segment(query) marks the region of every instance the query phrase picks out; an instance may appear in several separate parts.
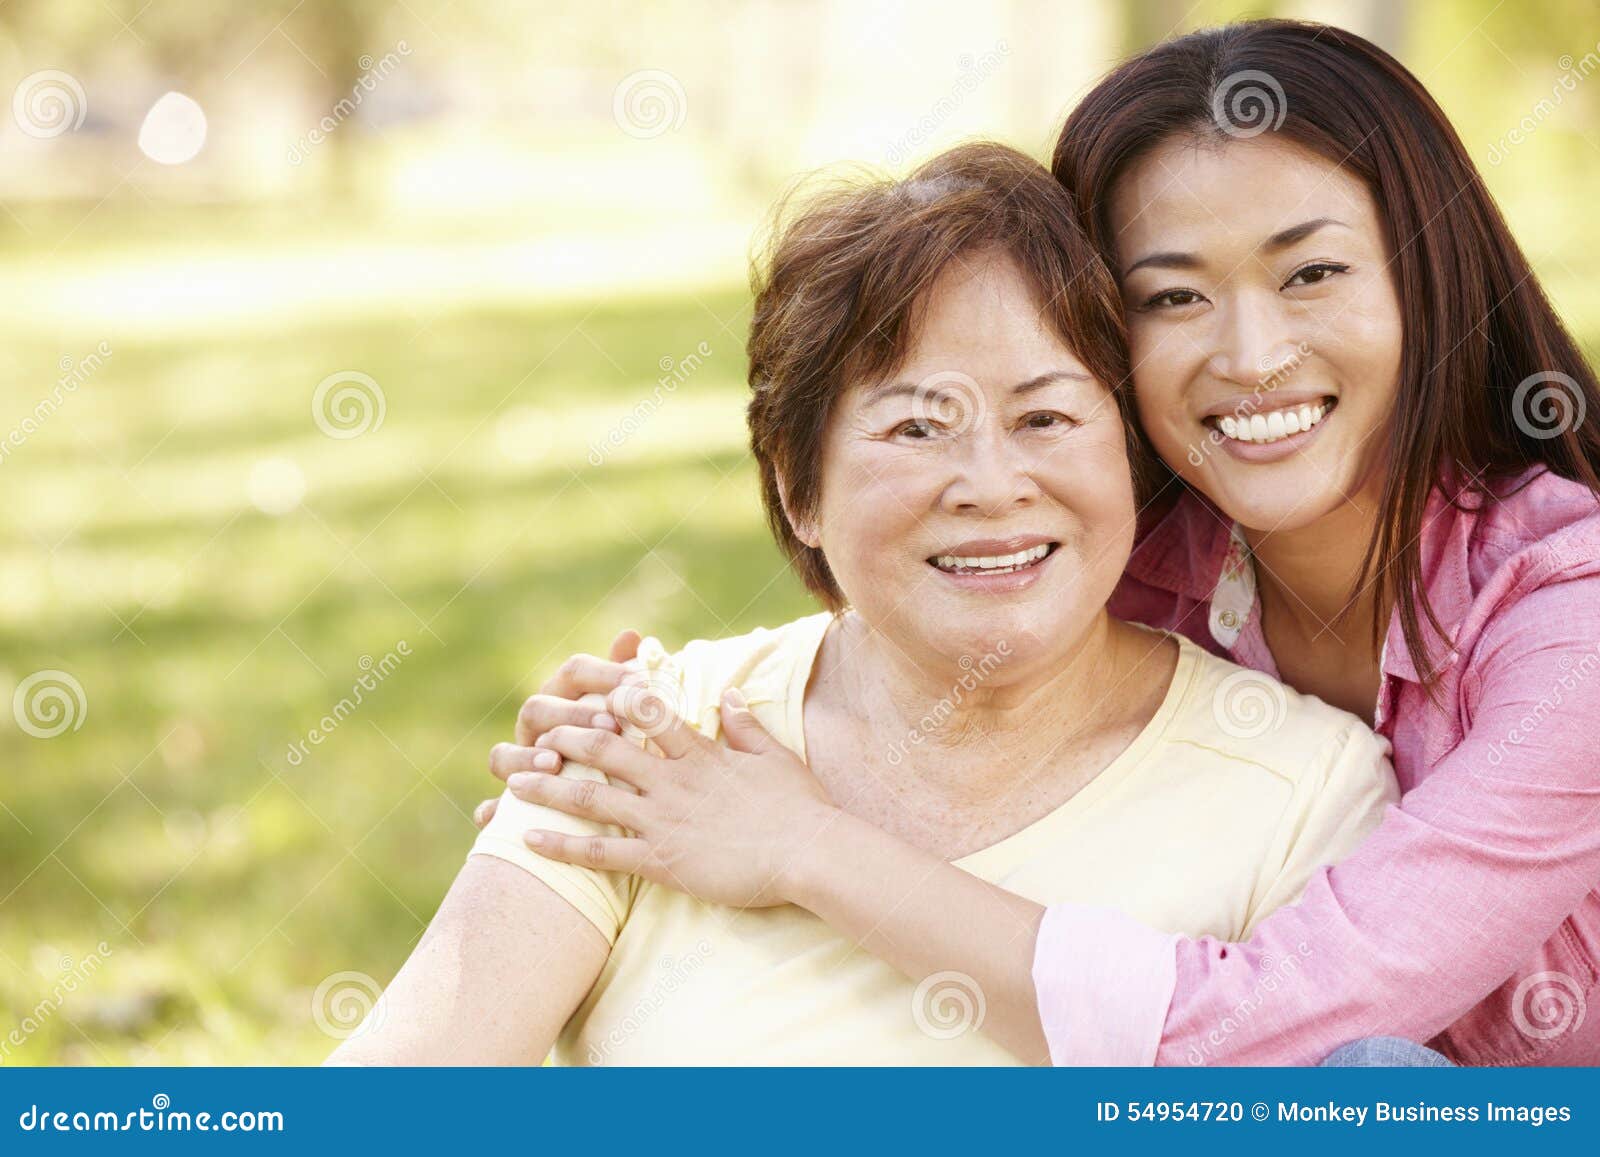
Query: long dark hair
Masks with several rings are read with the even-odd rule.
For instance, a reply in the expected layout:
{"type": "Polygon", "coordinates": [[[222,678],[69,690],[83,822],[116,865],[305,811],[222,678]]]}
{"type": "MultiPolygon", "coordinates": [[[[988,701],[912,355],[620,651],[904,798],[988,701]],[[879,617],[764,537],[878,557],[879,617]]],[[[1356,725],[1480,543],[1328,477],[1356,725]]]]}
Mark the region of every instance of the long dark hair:
{"type": "MultiPolygon", "coordinates": [[[[1472,487],[1493,497],[1495,483],[1538,465],[1600,492],[1600,436],[1584,414],[1600,422],[1600,393],[1593,373],[1550,304],[1463,145],[1439,106],[1413,74],[1382,49],[1351,32],[1312,23],[1260,19],[1170,39],[1120,65],[1071,112],[1055,148],[1052,171],[1076,196],[1094,244],[1115,268],[1109,201],[1114,184],[1143,153],[1176,134],[1218,136],[1275,131],[1365,179],[1384,219],[1405,330],[1399,388],[1387,440],[1392,470],[1384,485],[1378,529],[1367,549],[1356,591],[1376,581],[1381,605],[1395,605],[1416,666],[1430,686],[1436,673],[1421,629],[1424,618],[1441,638],[1445,634],[1422,589],[1419,539],[1429,493],[1453,466],[1482,481],[1472,487]]],[[[1374,623],[1374,643],[1385,625],[1374,623]]]]}

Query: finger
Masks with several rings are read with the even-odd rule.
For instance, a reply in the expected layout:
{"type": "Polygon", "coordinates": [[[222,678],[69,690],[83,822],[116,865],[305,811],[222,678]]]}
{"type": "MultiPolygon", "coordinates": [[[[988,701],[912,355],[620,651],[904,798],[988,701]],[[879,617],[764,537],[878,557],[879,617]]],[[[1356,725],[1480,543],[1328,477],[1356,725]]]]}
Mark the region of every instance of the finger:
{"type": "Polygon", "coordinates": [[[607,693],[619,683],[626,671],[622,663],[603,660],[587,654],[571,656],[540,689],[542,694],[573,700],[586,693],[607,693]]]}
{"type": "Polygon", "coordinates": [[[607,699],[608,712],[618,720],[654,742],[667,758],[676,759],[685,756],[707,742],[677,714],[678,706],[648,684],[626,684],[611,692],[607,699]]]}
{"type": "Polygon", "coordinates": [[[608,658],[615,663],[624,663],[636,657],[641,638],[640,632],[630,629],[625,629],[618,634],[611,644],[608,658]]]}
{"type": "Polygon", "coordinates": [[[597,780],[523,773],[519,773],[508,780],[508,787],[519,799],[549,807],[566,814],[638,831],[645,825],[647,805],[639,795],[616,788],[597,780]]]}
{"type": "Polygon", "coordinates": [[[633,837],[576,836],[545,830],[534,829],[525,833],[524,840],[533,851],[549,859],[591,868],[628,873],[636,872],[649,856],[649,845],[645,840],[633,837]]]}
{"type": "Polygon", "coordinates": [[[659,780],[658,770],[660,759],[642,750],[632,741],[606,731],[568,726],[562,726],[549,731],[536,742],[538,746],[555,750],[567,759],[642,789],[659,780]]]}
{"type": "Polygon", "coordinates": [[[515,727],[515,738],[518,745],[529,746],[544,732],[561,725],[591,726],[597,712],[604,710],[605,700],[602,694],[594,693],[585,694],[580,697],[567,697],[541,693],[528,698],[519,710],[515,727]]]}
{"type": "Polygon", "coordinates": [[[551,773],[559,771],[561,764],[560,754],[547,749],[502,742],[494,745],[491,749],[489,759],[489,771],[497,778],[503,781],[510,775],[521,772],[532,772],[537,771],[551,773]]]}
{"type": "Polygon", "coordinates": [[[490,821],[496,813],[498,804],[498,798],[484,799],[474,810],[472,819],[475,826],[480,829],[484,828],[490,821]]]}
{"type": "Polygon", "coordinates": [[[721,717],[723,736],[729,747],[745,753],[760,754],[779,746],[749,708],[741,690],[729,687],[722,696],[721,717]]]}

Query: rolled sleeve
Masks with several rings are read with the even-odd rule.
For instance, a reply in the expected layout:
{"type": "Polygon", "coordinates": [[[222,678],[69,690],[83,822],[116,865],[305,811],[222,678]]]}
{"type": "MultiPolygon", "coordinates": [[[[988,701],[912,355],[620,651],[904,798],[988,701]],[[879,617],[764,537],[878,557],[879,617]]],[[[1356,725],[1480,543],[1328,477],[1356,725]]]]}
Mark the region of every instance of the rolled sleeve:
{"type": "MultiPolygon", "coordinates": [[[[523,837],[528,830],[538,828],[577,836],[626,834],[620,828],[566,815],[553,809],[523,801],[507,790],[500,798],[495,815],[478,836],[469,855],[488,855],[509,862],[538,878],[594,925],[610,944],[614,944],[629,912],[630,876],[588,868],[544,858],[528,847],[523,837]]],[[[568,763],[562,771],[563,776],[604,780],[604,776],[586,767],[568,763]]]]}
{"type": "Polygon", "coordinates": [[[1162,933],[1115,909],[1068,904],[1048,907],[1038,933],[1032,972],[1043,1026],[1054,1065],[1148,1066],[1154,1063],[1176,982],[1175,935],[1162,933]],[[1107,1015],[1107,993],[1116,993],[1114,1015],[1107,1015]]]}

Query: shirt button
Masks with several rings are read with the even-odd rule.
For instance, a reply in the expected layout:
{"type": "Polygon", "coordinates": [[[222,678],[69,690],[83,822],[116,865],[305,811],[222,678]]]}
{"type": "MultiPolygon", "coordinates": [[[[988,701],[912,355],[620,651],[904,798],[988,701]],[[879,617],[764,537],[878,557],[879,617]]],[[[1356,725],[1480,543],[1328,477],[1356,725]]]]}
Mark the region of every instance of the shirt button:
{"type": "Polygon", "coordinates": [[[1237,617],[1234,611],[1228,610],[1222,612],[1219,618],[1220,625],[1227,629],[1233,629],[1237,624],[1237,617]]]}

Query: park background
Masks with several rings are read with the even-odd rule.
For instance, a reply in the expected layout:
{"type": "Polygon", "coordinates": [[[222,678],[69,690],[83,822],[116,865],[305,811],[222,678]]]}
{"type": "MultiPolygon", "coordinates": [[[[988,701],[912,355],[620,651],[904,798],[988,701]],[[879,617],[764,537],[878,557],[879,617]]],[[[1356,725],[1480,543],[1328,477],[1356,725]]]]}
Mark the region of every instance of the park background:
{"type": "Polygon", "coordinates": [[[491,792],[486,749],[509,735],[517,706],[570,651],[602,649],[618,628],[637,625],[673,644],[785,620],[812,608],[764,533],[741,419],[747,259],[771,203],[799,173],[847,160],[898,172],[956,140],[995,135],[1045,159],[1064,112],[1118,58],[1173,33],[1250,15],[1314,16],[1370,35],[1414,69],[1450,113],[1562,312],[1593,354],[1600,345],[1600,19],[1594,0],[1268,3],[999,0],[958,3],[341,0],[11,0],[0,7],[0,243],[0,1064],[317,1063],[406,957],[471,843],[470,807],[491,792]]]}

